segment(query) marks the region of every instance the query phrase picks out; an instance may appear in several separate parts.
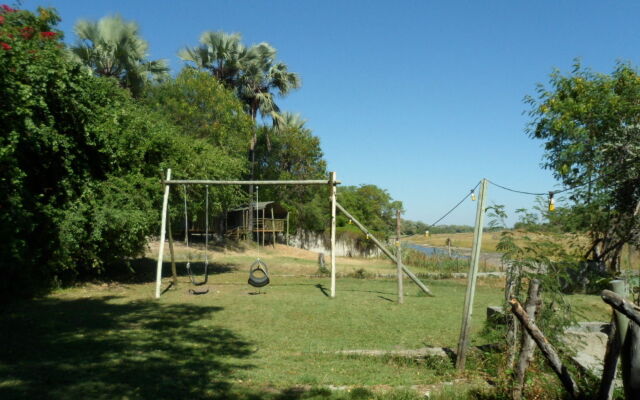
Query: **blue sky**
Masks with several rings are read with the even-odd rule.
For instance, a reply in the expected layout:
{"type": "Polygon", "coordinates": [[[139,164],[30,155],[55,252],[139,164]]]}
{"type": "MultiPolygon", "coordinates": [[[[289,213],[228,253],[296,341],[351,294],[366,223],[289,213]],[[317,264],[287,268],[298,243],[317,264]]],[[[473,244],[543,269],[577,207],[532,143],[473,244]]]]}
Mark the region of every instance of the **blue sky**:
{"type": "MultiPolygon", "coordinates": [[[[524,132],[528,119],[523,97],[534,92],[536,82],[545,83],[553,68],[569,71],[575,57],[596,71],[611,72],[618,60],[639,64],[640,39],[637,18],[640,13],[640,2],[564,1],[330,1],[263,1],[253,0],[217,1],[129,1],[24,0],[22,6],[32,9],[39,5],[56,7],[63,18],[60,27],[73,42],[72,26],[80,18],[95,19],[115,13],[139,23],[142,35],[150,44],[150,58],[168,58],[174,73],[183,66],[175,53],[186,45],[196,45],[201,33],[208,30],[242,33],[246,45],[266,41],[278,49],[279,58],[302,76],[304,87],[279,102],[284,110],[301,113],[320,140],[330,169],[347,185],[374,184],[388,190],[395,199],[405,202],[405,217],[431,223],[450,208],[483,177],[524,191],[543,192],[558,186],[549,172],[540,168],[543,152],[541,144],[528,138],[524,132]]],[[[520,207],[532,207],[533,197],[509,193],[491,185],[488,201],[506,205],[508,213],[520,207]]],[[[473,224],[475,202],[466,202],[442,223],[473,224]]]]}

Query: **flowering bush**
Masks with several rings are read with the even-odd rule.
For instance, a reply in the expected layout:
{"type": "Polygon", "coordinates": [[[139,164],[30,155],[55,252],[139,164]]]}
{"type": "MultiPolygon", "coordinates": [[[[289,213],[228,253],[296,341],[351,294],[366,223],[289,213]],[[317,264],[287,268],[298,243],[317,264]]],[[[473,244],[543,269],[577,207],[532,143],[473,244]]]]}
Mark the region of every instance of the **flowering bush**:
{"type": "MultiPolygon", "coordinates": [[[[47,41],[56,38],[61,38],[61,32],[52,30],[52,28],[59,20],[57,14],[50,9],[38,8],[38,14],[36,15],[28,11],[24,10],[13,9],[7,5],[0,5],[0,47],[4,50],[0,54],[11,51],[27,51],[31,50],[29,54],[37,54],[37,50],[41,50],[51,45],[47,41]]],[[[61,47],[60,43],[56,43],[57,47],[61,47]]],[[[7,57],[10,53],[5,54],[7,57]]]]}

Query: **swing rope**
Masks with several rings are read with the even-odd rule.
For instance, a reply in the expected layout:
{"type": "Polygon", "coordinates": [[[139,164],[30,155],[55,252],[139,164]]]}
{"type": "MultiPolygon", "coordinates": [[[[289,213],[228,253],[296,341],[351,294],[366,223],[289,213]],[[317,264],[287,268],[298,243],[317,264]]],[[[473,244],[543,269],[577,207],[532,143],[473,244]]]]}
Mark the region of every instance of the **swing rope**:
{"type": "MultiPolygon", "coordinates": [[[[258,191],[259,189],[256,185],[256,237],[258,245],[258,249],[257,252],[258,256],[255,262],[251,265],[249,277],[248,282],[251,286],[258,288],[264,287],[270,283],[268,268],[265,262],[260,259],[260,239],[258,227],[259,219],[259,200],[259,196],[258,191]]],[[[263,238],[264,236],[264,231],[263,232],[263,238]]]]}
{"type": "Polygon", "coordinates": [[[187,189],[186,185],[183,185],[184,201],[184,207],[185,229],[185,244],[187,248],[187,260],[186,269],[190,279],[193,284],[194,282],[193,275],[191,269],[190,260],[191,262],[191,254],[189,242],[189,229],[188,219],[187,196],[187,189]]]}
{"type": "MultiPolygon", "coordinates": [[[[190,265],[191,255],[190,251],[188,251],[188,259],[186,267],[191,283],[195,286],[200,286],[206,284],[208,281],[208,247],[209,225],[209,186],[206,184],[205,189],[205,251],[204,274],[204,280],[201,282],[196,282],[190,265]]],[[[187,199],[186,196],[186,184],[185,186],[184,192],[185,206],[185,228],[188,229],[187,199]]],[[[185,239],[188,250],[189,250],[188,231],[185,235],[185,239]]],[[[190,293],[195,294],[203,294],[208,292],[208,288],[206,292],[196,292],[190,289],[190,293]]]]}

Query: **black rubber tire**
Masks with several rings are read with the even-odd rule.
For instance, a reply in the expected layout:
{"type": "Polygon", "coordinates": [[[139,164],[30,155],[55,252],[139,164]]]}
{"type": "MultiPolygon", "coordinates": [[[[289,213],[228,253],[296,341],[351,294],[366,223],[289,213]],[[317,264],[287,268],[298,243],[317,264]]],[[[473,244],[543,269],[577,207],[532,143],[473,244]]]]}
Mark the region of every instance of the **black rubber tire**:
{"type": "Polygon", "coordinates": [[[259,288],[268,285],[270,282],[268,268],[266,264],[262,261],[258,259],[251,265],[250,270],[248,282],[251,286],[259,288]],[[256,273],[258,271],[262,272],[263,276],[257,276],[256,273]]]}

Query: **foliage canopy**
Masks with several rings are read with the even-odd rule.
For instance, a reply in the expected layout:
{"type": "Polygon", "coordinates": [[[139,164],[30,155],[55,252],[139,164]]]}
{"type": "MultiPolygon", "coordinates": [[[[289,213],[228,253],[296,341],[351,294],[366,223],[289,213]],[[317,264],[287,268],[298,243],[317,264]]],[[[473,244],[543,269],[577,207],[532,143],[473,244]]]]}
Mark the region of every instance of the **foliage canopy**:
{"type": "Polygon", "coordinates": [[[525,99],[531,107],[529,114],[533,118],[527,132],[531,137],[545,141],[545,167],[553,171],[555,177],[570,187],[575,187],[569,197],[574,203],[571,214],[574,226],[592,234],[592,245],[586,256],[606,261],[612,270],[618,269],[620,252],[624,243],[640,244],[639,227],[637,218],[640,196],[640,102],[640,77],[636,69],[627,64],[619,64],[611,74],[596,73],[576,63],[572,72],[564,76],[558,71],[552,72],[548,86],[538,85],[536,97],[530,96],[525,99]]]}

